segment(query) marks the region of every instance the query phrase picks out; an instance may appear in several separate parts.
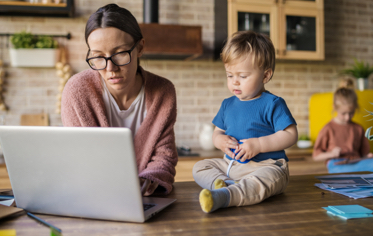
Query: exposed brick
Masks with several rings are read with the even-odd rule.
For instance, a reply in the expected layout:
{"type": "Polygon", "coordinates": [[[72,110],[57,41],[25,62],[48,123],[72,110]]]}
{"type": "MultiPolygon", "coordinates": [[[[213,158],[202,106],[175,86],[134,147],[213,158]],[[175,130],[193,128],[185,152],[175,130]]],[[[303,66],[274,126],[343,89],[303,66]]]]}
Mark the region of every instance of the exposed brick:
{"type": "Polygon", "coordinates": [[[217,81],[212,82],[208,81],[198,81],[196,85],[197,88],[220,88],[225,86],[225,84],[222,80],[221,82],[217,81]]]}
{"type": "Polygon", "coordinates": [[[196,17],[195,16],[194,14],[182,13],[184,14],[180,14],[180,19],[183,20],[192,20],[196,17]]]}
{"type": "Polygon", "coordinates": [[[178,97],[177,102],[178,107],[181,107],[189,105],[195,105],[195,99],[193,98],[179,98],[178,97]]]}

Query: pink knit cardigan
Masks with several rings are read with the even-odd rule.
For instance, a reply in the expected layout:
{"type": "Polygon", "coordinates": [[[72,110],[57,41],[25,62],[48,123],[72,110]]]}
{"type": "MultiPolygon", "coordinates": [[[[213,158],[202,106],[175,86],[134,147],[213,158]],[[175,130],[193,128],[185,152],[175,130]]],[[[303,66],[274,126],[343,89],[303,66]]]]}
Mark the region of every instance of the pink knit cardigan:
{"type": "MultiPolygon", "coordinates": [[[[176,94],[174,86],[170,81],[166,79],[146,71],[139,67],[144,83],[145,89],[145,101],[147,114],[143,122],[137,132],[134,138],[134,144],[136,155],[139,177],[145,178],[160,183],[156,192],[167,194],[171,192],[174,179],[176,173],[175,169],[178,159],[175,142],[174,128],[174,124],[176,120],[176,94]]],[[[96,71],[89,69],[77,74],[70,78],[66,84],[62,94],[61,109],[61,118],[64,126],[107,127],[109,126],[102,94],[102,87],[100,74],[96,71]]]]}

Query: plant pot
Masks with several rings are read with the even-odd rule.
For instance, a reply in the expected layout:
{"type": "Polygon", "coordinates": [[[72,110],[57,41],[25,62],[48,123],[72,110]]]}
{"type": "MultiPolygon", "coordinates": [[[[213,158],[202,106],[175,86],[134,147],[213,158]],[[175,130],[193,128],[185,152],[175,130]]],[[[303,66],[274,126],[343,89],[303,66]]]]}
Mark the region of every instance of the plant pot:
{"type": "Polygon", "coordinates": [[[360,91],[362,91],[368,88],[368,79],[366,78],[357,78],[357,86],[360,91]]]}
{"type": "Polygon", "coordinates": [[[50,49],[49,48],[43,49],[45,48],[25,49],[16,49],[12,48],[8,51],[10,52],[11,65],[14,67],[55,67],[55,65],[58,60],[59,54],[59,50],[54,48],[50,49]]]}
{"type": "Polygon", "coordinates": [[[298,140],[297,143],[298,148],[310,148],[312,146],[312,142],[309,140],[298,140]]]}

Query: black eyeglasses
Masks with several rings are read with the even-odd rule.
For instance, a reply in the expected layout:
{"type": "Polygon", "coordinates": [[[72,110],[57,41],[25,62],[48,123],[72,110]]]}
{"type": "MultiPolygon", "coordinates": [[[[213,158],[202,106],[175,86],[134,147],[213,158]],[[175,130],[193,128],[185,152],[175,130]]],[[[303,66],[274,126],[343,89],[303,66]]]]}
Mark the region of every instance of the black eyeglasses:
{"type": "Polygon", "coordinates": [[[124,51],[119,52],[114,54],[109,57],[102,57],[104,56],[94,57],[88,58],[90,51],[91,50],[88,51],[86,61],[90,67],[94,70],[102,70],[106,68],[107,66],[107,61],[110,60],[114,65],[119,66],[123,66],[129,64],[131,61],[131,53],[135,48],[140,40],[134,44],[130,50],[124,51]]]}

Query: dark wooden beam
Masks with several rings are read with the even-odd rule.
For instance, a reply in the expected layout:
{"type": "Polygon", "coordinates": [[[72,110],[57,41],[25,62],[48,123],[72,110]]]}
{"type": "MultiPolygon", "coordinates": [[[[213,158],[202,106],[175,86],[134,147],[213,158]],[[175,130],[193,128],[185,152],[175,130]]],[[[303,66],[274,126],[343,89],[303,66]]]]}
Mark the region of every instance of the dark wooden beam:
{"type": "Polygon", "coordinates": [[[145,41],[144,57],[147,58],[166,58],[164,59],[171,58],[188,59],[195,58],[203,54],[202,39],[202,27],[200,26],[171,25],[153,23],[148,24],[139,24],[145,41]]]}

